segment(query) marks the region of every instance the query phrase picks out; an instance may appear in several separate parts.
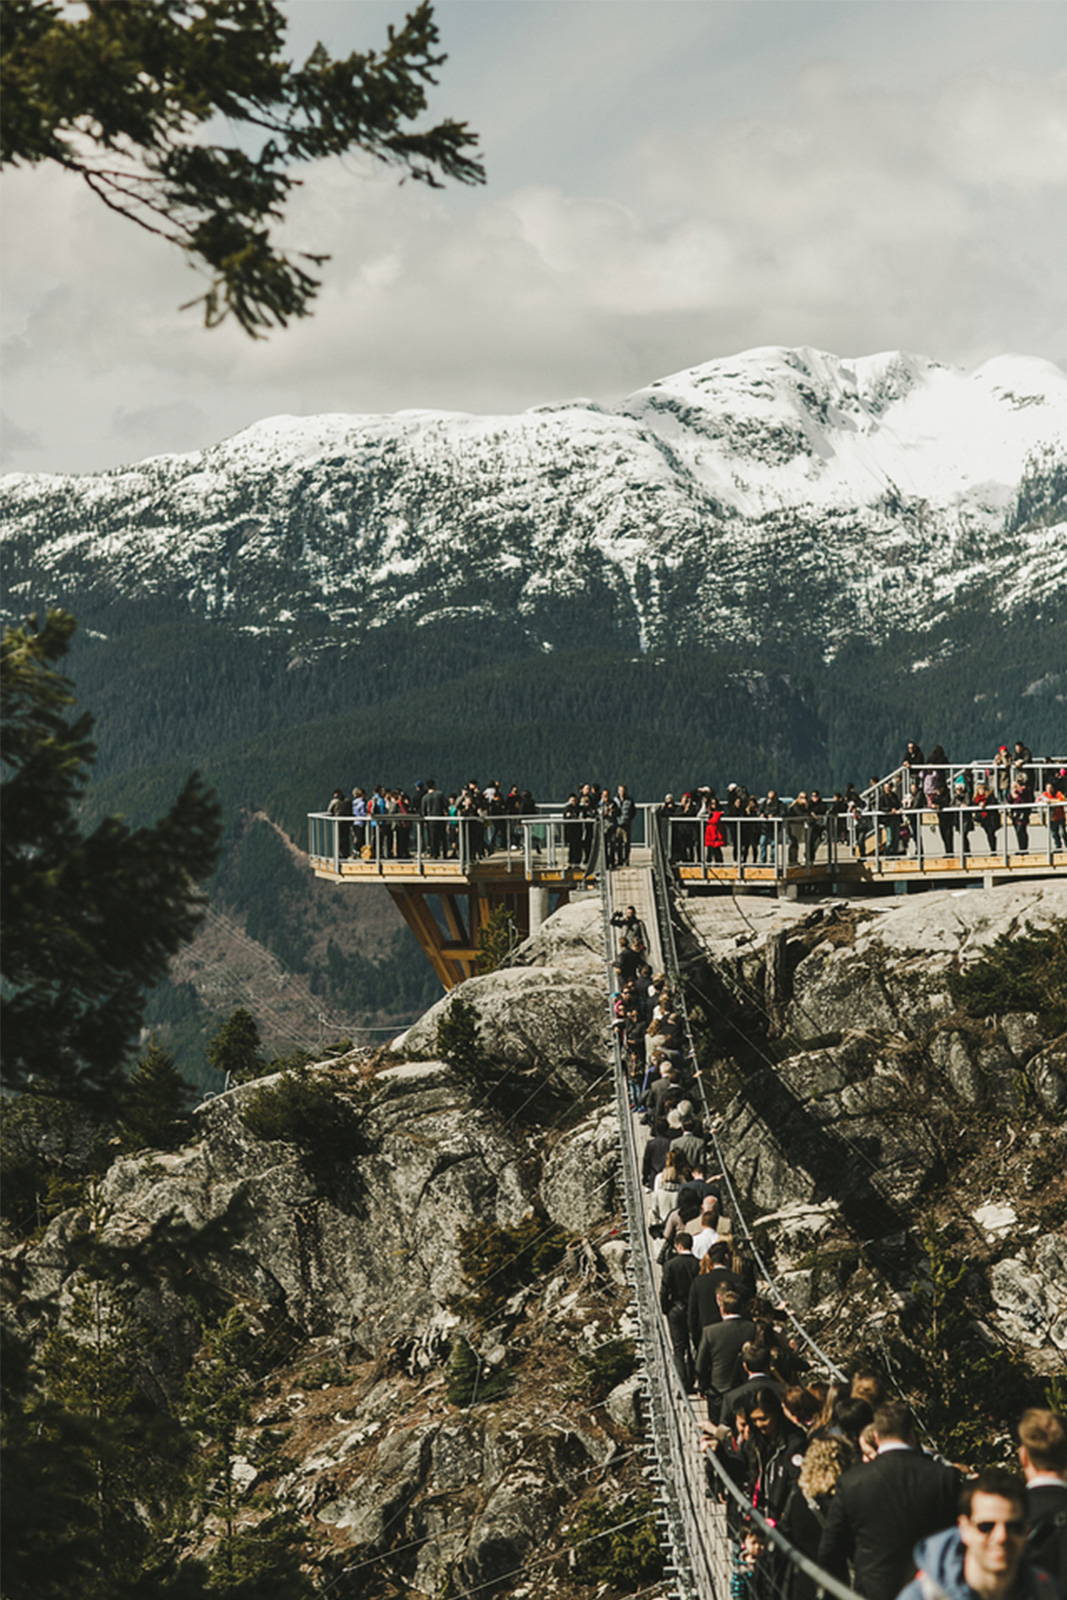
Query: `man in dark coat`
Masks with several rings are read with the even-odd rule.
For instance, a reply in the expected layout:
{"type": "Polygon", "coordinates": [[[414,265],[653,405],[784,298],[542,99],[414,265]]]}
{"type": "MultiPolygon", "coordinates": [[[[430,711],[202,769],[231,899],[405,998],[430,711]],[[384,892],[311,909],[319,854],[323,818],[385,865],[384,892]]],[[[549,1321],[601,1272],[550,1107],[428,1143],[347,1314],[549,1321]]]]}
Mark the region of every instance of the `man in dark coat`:
{"type": "Polygon", "coordinates": [[[430,856],[436,858],[443,857],[445,853],[446,829],[444,819],[447,812],[446,798],[431,777],[421,801],[421,814],[427,821],[427,851],[430,856]]]}
{"type": "Polygon", "coordinates": [[[849,1561],[854,1567],[853,1587],[867,1600],[893,1600],[915,1572],[913,1549],[921,1539],[955,1525],[959,1479],[955,1471],[924,1454],[917,1446],[912,1416],[906,1404],[891,1400],[877,1409],[872,1426],[878,1452],[874,1461],[847,1470],[840,1479],[829,1510],[819,1546],[818,1564],[847,1583],[849,1561]]]}
{"type": "MultiPolygon", "coordinates": [[[[689,1309],[690,1338],[694,1350],[698,1349],[704,1329],[722,1321],[717,1297],[721,1287],[731,1288],[745,1303],[749,1297],[749,1290],[743,1279],[726,1265],[731,1255],[729,1243],[721,1240],[707,1251],[700,1264],[701,1269],[690,1290],[689,1309]]],[[[679,1192],[679,1205],[683,1194],[687,1186],[683,1186],[683,1190],[679,1192]]]]}
{"type": "Polygon", "coordinates": [[[744,1303],[740,1295],[725,1285],[718,1290],[716,1297],[722,1321],[707,1326],[703,1329],[696,1359],[696,1373],[697,1387],[707,1400],[709,1420],[717,1423],[723,1396],[741,1380],[741,1350],[743,1345],[755,1337],[755,1324],[741,1313],[744,1303]]]}
{"type": "Polygon", "coordinates": [[[722,1425],[730,1425],[736,1414],[760,1390],[774,1392],[780,1399],[784,1394],[786,1386],[770,1374],[771,1357],[769,1349],[757,1340],[748,1342],[742,1346],[741,1357],[744,1381],[730,1390],[724,1397],[721,1406],[719,1420],[722,1425]]]}
{"type": "Polygon", "coordinates": [[[1051,1410],[1032,1408],[1025,1412],[1019,1424],[1019,1460],[1026,1483],[1028,1536],[1026,1554],[1033,1564],[1045,1570],[1058,1581],[1063,1595],[1067,1597],[1067,1419],[1051,1410]]]}
{"type": "Polygon", "coordinates": [[[692,1253],[692,1237],[685,1229],[681,1229],[674,1237],[674,1254],[664,1267],[660,1285],[660,1306],[666,1316],[676,1365],[683,1386],[687,1393],[693,1388],[693,1362],[688,1333],[688,1303],[690,1286],[699,1269],[699,1265],[692,1253]]]}

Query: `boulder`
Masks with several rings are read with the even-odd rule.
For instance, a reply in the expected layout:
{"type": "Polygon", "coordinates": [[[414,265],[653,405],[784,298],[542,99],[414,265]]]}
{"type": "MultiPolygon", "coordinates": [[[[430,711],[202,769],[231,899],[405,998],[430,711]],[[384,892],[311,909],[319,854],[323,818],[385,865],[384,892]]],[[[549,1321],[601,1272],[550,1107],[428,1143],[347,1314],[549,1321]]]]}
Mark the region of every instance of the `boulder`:
{"type": "Polygon", "coordinates": [[[1047,1235],[1023,1252],[995,1262],[988,1273],[994,1308],[994,1319],[1002,1333],[1010,1340],[1036,1350],[1052,1348],[1061,1351],[1067,1350],[1067,1240],[1061,1235],[1047,1235]]]}
{"type": "Polygon", "coordinates": [[[604,1407],[611,1419],[618,1427],[635,1436],[641,1435],[644,1425],[644,1385],[639,1375],[633,1375],[615,1386],[604,1400],[604,1407]]]}
{"type": "Polygon", "coordinates": [[[620,1238],[609,1238],[598,1246],[599,1253],[607,1268],[609,1277],[619,1289],[629,1290],[629,1280],[628,1271],[631,1246],[627,1240],[620,1238]]]}
{"type": "Polygon", "coordinates": [[[589,1067],[605,1070],[610,1062],[606,992],[603,976],[595,978],[571,967],[530,966],[505,968],[484,976],[470,979],[441,999],[389,1048],[411,1060],[436,1057],[438,1025],[458,995],[477,1012],[481,1048],[492,1061],[553,1070],[573,1092],[585,1089],[589,1067]]]}
{"type": "Polygon", "coordinates": [[[542,923],[540,929],[513,952],[510,965],[526,967],[551,967],[573,971],[590,977],[602,985],[605,979],[605,961],[603,927],[603,906],[599,895],[581,895],[556,911],[542,923]]]}
{"type": "Polygon", "coordinates": [[[616,1213],[619,1203],[618,1191],[620,1183],[617,1118],[613,1112],[599,1112],[578,1128],[570,1132],[553,1147],[545,1162],[540,1185],[542,1202],[549,1217],[570,1232],[588,1234],[606,1217],[616,1213]]]}
{"type": "Polygon", "coordinates": [[[369,1470],[359,1476],[337,1498],[324,1501],[315,1508],[317,1521],[346,1532],[348,1545],[357,1549],[382,1550],[396,1523],[424,1482],[431,1459],[431,1445],[435,1428],[417,1426],[412,1428],[395,1427],[384,1436],[369,1470]]]}
{"type": "Polygon", "coordinates": [[[1025,1069],[1027,1079],[1043,1111],[1051,1117],[1061,1116],[1067,1109],[1067,1034],[1059,1037],[1029,1059],[1025,1069]]]}

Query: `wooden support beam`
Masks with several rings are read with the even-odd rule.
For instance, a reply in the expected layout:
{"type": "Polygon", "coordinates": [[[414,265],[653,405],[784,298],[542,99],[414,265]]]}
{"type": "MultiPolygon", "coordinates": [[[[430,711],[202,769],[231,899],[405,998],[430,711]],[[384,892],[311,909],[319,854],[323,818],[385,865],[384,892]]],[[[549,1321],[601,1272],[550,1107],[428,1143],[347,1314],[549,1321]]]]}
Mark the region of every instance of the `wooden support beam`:
{"type": "Polygon", "coordinates": [[[446,953],[443,933],[427,902],[424,891],[409,886],[397,887],[390,885],[390,894],[445,989],[450,989],[469,975],[461,962],[454,960],[446,953]]]}
{"type": "Polygon", "coordinates": [[[446,924],[452,940],[464,945],[471,945],[475,943],[473,936],[467,930],[460,912],[459,897],[450,892],[439,895],[444,913],[446,924]]]}

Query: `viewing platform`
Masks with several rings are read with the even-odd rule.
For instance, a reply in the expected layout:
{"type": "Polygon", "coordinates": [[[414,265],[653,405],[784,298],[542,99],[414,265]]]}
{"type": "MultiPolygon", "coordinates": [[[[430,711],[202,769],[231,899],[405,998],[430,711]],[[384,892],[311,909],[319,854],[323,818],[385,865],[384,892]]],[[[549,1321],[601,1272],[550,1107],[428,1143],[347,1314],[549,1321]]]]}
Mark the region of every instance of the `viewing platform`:
{"type": "Polygon", "coordinates": [[[480,953],[479,938],[496,908],[506,907],[521,938],[529,935],[575,891],[597,886],[597,840],[573,840],[562,831],[575,826],[557,814],[499,818],[490,838],[483,823],[469,819],[392,816],[359,820],[319,813],[309,815],[309,859],[315,876],[340,884],[373,884],[386,887],[446,989],[475,974],[480,953]]]}
{"type": "MultiPolygon", "coordinates": [[[[495,909],[505,907],[520,938],[535,932],[548,914],[577,892],[598,889],[605,870],[650,867],[657,832],[665,862],[684,893],[699,894],[740,885],[792,896],[810,888],[832,895],[889,892],[917,884],[983,882],[1067,874],[1063,806],[1042,797],[1021,804],[1005,798],[973,805],[956,790],[951,803],[939,808],[884,797],[902,775],[899,771],[872,788],[848,809],[807,814],[782,797],[782,816],[722,814],[709,838],[708,815],[697,809],[646,803],[637,806],[628,848],[598,817],[568,816],[561,805],[546,806],[533,815],[428,817],[396,812],[357,818],[327,813],[309,813],[309,860],[316,877],[339,884],[386,887],[446,990],[476,973],[481,939],[495,909]]],[[[949,783],[980,769],[954,766],[945,770],[949,783]]],[[[1067,763],[1042,763],[1043,774],[1067,763]]]]}

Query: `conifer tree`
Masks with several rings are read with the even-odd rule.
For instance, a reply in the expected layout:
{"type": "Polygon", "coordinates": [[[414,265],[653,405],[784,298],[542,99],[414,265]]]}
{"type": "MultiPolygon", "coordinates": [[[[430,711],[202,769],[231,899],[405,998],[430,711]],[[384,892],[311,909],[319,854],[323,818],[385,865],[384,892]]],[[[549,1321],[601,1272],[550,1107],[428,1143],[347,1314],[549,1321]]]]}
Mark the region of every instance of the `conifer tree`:
{"type": "Polygon", "coordinates": [[[7,1098],[0,1121],[0,1214],[21,1235],[43,1228],[57,1213],[77,1203],[90,1177],[104,1170],[114,1155],[110,1127],[68,1101],[25,1093],[7,1098]]]}
{"type": "Polygon", "coordinates": [[[497,905],[491,912],[487,921],[478,936],[478,971],[479,975],[493,972],[506,965],[519,941],[519,934],[513,915],[506,905],[497,905]]]}
{"type": "Polygon", "coordinates": [[[429,0],[422,0],[398,28],[389,27],[386,47],[333,60],[320,43],[300,67],[285,54],[285,14],[276,0],[156,0],[89,1],[75,11],[52,0],[4,0],[0,161],[15,164],[53,163],[77,177],[112,210],[177,247],[209,277],[201,303],[209,327],[232,315],[250,336],[307,313],[320,285],[313,272],[327,256],[283,250],[274,236],[298,179],[299,163],[359,152],[436,188],[443,178],[480,183],[485,172],[473,153],[478,137],[452,118],[428,127],[416,125],[444,57],[435,51],[439,37],[429,0]],[[241,132],[231,145],[196,137],[211,122],[241,132]]]}
{"type": "Polygon", "coordinates": [[[98,1532],[93,1511],[94,1475],[82,1420],[70,1414],[63,1405],[36,1390],[28,1349],[6,1329],[2,1330],[4,1383],[0,1386],[0,1416],[4,1489],[0,1497],[0,1535],[3,1551],[3,1593],[6,1600],[67,1600],[71,1594],[89,1594],[99,1568],[98,1532]]]}
{"type": "Polygon", "coordinates": [[[480,1022],[477,1009],[474,1004],[456,995],[438,1022],[436,1044],[437,1054],[462,1077],[474,1080],[485,1064],[480,1034],[480,1022]]]}
{"type": "Polygon", "coordinates": [[[237,1008],[215,1034],[209,1043],[206,1052],[209,1063],[221,1074],[228,1077],[230,1083],[245,1083],[262,1076],[267,1069],[267,1064],[261,1048],[261,1039],[257,1023],[249,1011],[243,1008],[237,1008]]]}
{"type": "Polygon", "coordinates": [[[83,1600],[118,1600],[135,1590],[143,1565],[165,1521],[164,1508],[177,1496],[186,1453],[168,1417],[148,1406],[145,1396],[147,1331],[134,1309],[134,1289],[113,1280],[95,1264],[76,1285],[62,1324],[49,1334],[31,1364],[15,1351],[15,1395],[5,1394],[5,1600],[63,1600],[75,1593],[83,1600]]]}
{"type": "Polygon", "coordinates": [[[183,1141],[189,1130],[188,1104],[191,1098],[190,1087],[178,1071],[173,1057],[161,1047],[153,1034],[122,1095],[122,1128],[127,1144],[135,1148],[146,1146],[158,1149],[174,1148],[183,1141]]]}
{"type": "Polygon", "coordinates": [[[147,990],[164,976],[171,955],[191,936],[203,911],[196,886],[213,868],[220,831],[218,805],[194,773],[167,814],[154,826],[134,829],[117,817],[105,817],[89,834],[83,831],[78,813],[94,754],[89,715],[72,716],[73,686],[55,668],[67,650],[76,624],[69,614],[52,610],[44,621],[6,630],[0,643],[0,733],[5,774],[2,789],[4,828],[0,851],[0,906],[5,934],[1,959],[5,1086],[57,1095],[98,1107],[114,1103],[126,1051],[141,1025],[147,990]]]}
{"type": "Polygon", "coordinates": [[[254,1335],[251,1321],[244,1307],[236,1306],[206,1331],[199,1351],[186,1378],[182,1417],[200,1441],[199,1491],[205,1505],[211,1505],[222,1520],[224,1541],[234,1540],[239,1494],[232,1468],[238,1453],[237,1436],[250,1417],[248,1354],[254,1335]]]}

